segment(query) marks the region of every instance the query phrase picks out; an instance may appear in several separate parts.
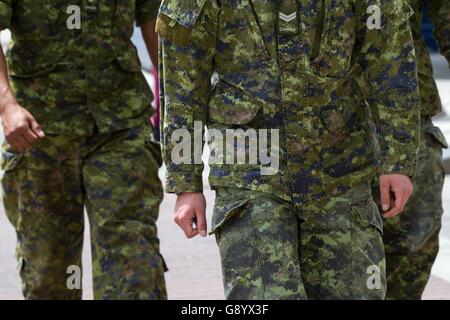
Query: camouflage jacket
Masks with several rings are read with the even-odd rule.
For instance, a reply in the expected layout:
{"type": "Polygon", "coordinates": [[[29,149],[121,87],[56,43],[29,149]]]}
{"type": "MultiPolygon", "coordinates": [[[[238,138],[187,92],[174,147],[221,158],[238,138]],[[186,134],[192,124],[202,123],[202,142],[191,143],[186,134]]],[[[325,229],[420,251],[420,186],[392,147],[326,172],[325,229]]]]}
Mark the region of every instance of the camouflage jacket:
{"type": "Polygon", "coordinates": [[[31,112],[47,133],[56,134],[89,134],[93,129],[95,123],[100,132],[109,132],[134,126],[148,120],[151,113],[150,105],[152,100],[151,92],[142,74],[136,50],[130,39],[133,33],[135,21],[142,24],[155,18],[160,4],[160,0],[115,0],[111,1],[89,0],[51,0],[0,0],[0,29],[10,28],[13,40],[7,53],[7,60],[11,85],[19,103],[31,112]],[[77,15],[81,24],[76,27],[77,15]]]}
{"type": "Polygon", "coordinates": [[[413,13],[404,0],[282,0],[278,10],[271,1],[251,0],[164,0],[157,20],[157,31],[161,38],[160,65],[162,112],[162,139],[164,158],[167,167],[166,188],[168,192],[202,192],[202,164],[198,156],[202,135],[194,133],[207,124],[209,136],[214,131],[214,138],[207,138],[215,160],[211,165],[210,180],[211,187],[226,186],[246,188],[266,192],[295,203],[304,203],[344,192],[354,185],[381,173],[398,173],[413,176],[418,145],[419,112],[418,83],[413,43],[408,20],[413,13]],[[230,129],[254,130],[269,129],[268,142],[278,135],[278,144],[271,143],[269,149],[279,153],[279,168],[270,174],[262,174],[263,156],[255,163],[235,164],[234,153],[223,152],[222,163],[216,152],[228,148],[238,154],[243,149],[248,157],[252,154],[250,143],[237,143],[232,139],[216,139],[216,133],[221,131],[225,137],[230,129]],[[369,111],[375,119],[383,151],[382,161],[376,163],[367,122],[369,111]],[[354,74],[362,74],[369,89],[368,99],[364,99],[354,74]],[[181,151],[180,141],[187,141],[192,146],[181,151]],[[382,13],[379,20],[368,12],[382,13]],[[368,28],[369,20],[377,26],[368,28]]]}
{"type": "Polygon", "coordinates": [[[424,39],[422,34],[421,27],[422,17],[425,4],[428,3],[429,9],[429,16],[435,27],[434,35],[440,47],[442,53],[450,63],[450,1],[446,0],[407,0],[416,13],[410,20],[415,45],[420,88],[421,108],[421,112],[422,116],[433,116],[441,112],[442,107],[436,84],[433,77],[433,69],[429,53],[424,39]]]}

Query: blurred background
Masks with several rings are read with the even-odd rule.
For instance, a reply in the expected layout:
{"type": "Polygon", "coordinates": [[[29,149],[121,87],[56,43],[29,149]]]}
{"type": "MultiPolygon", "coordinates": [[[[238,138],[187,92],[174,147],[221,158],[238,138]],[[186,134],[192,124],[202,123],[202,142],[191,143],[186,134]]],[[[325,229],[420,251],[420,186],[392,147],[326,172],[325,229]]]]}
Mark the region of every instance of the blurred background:
{"type": "MultiPolygon", "coordinates": [[[[166,276],[168,288],[169,299],[223,299],[223,295],[219,255],[214,238],[186,240],[183,234],[172,221],[172,214],[175,202],[175,196],[166,194],[160,210],[160,217],[158,223],[162,252],[170,269],[166,276]]],[[[446,183],[444,191],[444,205],[445,211],[442,231],[440,236],[441,248],[428,286],[424,295],[424,299],[450,299],[450,178],[447,174],[446,183]]],[[[15,234],[3,212],[3,206],[0,206],[0,300],[22,299],[19,277],[14,253],[15,247],[15,234]]],[[[433,53],[433,61],[436,77],[445,111],[435,119],[437,125],[441,128],[450,143],[450,73],[448,64],[436,51],[437,47],[431,34],[432,26],[425,17],[423,25],[424,33],[430,49],[433,53]]],[[[86,227],[85,242],[83,253],[83,295],[84,299],[92,299],[92,279],[88,227],[86,227]]],[[[137,28],[132,40],[137,46],[143,66],[143,72],[152,88],[155,88],[155,80],[150,73],[152,66],[140,33],[137,28]]],[[[207,212],[210,220],[214,196],[207,183],[207,169],[204,175],[205,192],[208,204],[207,212]]],[[[10,37],[9,31],[2,31],[1,36],[1,42],[3,49],[7,48],[10,37]]],[[[448,175],[450,172],[450,150],[444,150],[448,175]]],[[[160,178],[164,178],[164,168],[160,169],[160,178]]],[[[0,125],[0,142],[4,139],[0,125]]]]}

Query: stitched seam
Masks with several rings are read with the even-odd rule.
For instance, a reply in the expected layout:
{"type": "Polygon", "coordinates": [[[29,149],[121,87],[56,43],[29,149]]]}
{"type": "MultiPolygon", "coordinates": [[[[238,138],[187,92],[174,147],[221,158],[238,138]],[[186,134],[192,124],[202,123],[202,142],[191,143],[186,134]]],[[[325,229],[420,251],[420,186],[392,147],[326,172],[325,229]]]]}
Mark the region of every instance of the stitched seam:
{"type": "Polygon", "coordinates": [[[254,246],[256,254],[258,265],[260,275],[262,284],[262,297],[265,298],[266,298],[266,296],[265,291],[266,293],[262,266],[262,262],[259,249],[257,245],[257,241],[256,232],[253,220],[253,217],[251,217],[252,226],[253,238],[254,246]]]}

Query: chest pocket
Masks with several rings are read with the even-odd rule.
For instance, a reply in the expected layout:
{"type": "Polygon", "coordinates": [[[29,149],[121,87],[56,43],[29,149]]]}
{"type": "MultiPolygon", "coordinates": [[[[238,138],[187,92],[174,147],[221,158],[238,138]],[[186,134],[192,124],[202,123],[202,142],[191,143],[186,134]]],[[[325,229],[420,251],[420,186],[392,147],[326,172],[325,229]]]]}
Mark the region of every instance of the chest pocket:
{"type": "Polygon", "coordinates": [[[59,0],[53,1],[36,0],[31,3],[24,0],[19,0],[14,2],[15,6],[14,9],[13,24],[11,28],[13,36],[13,42],[7,54],[8,60],[9,75],[16,77],[32,77],[48,73],[55,68],[62,56],[64,51],[58,44],[67,28],[66,24],[67,14],[67,2],[59,0]]]}
{"type": "Polygon", "coordinates": [[[348,74],[350,69],[353,51],[355,46],[357,22],[354,5],[352,1],[346,0],[323,0],[322,8],[323,12],[322,31],[320,37],[317,37],[315,47],[319,47],[318,54],[311,63],[312,72],[319,76],[328,77],[342,77],[348,74]]]}
{"type": "Polygon", "coordinates": [[[14,1],[14,13],[13,34],[22,37],[26,37],[31,39],[44,37],[49,38],[56,37],[62,29],[66,27],[64,18],[67,8],[61,1],[33,0],[32,2],[24,0],[17,1],[14,1]]]}

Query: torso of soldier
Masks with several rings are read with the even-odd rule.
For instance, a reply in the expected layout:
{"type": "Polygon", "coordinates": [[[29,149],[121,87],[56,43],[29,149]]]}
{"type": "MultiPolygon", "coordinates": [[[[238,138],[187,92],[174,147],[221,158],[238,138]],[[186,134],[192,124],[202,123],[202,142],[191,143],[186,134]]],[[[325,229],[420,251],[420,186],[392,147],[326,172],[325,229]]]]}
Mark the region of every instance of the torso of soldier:
{"type": "Polygon", "coordinates": [[[427,0],[407,0],[416,14],[410,19],[410,23],[414,40],[417,59],[417,65],[420,84],[421,108],[421,116],[433,116],[439,113],[442,108],[438,90],[433,75],[433,68],[429,52],[422,33],[422,20],[425,7],[427,0]]]}
{"type": "MultiPolygon", "coordinates": [[[[222,2],[221,14],[227,19],[220,20],[219,38],[225,48],[234,47],[234,55],[229,62],[224,63],[225,70],[218,66],[218,73],[224,75],[217,84],[210,105],[210,118],[219,122],[223,119],[227,94],[235,86],[248,91],[255,100],[244,100],[243,110],[256,101],[266,101],[262,112],[254,107],[253,123],[260,122],[260,127],[271,127],[276,119],[284,119],[280,131],[281,139],[287,143],[282,154],[281,171],[291,173],[291,181],[282,181],[277,189],[285,190],[285,194],[291,194],[295,202],[301,203],[308,200],[306,194],[320,194],[325,182],[331,193],[340,192],[350,184],[342,178],[352,173],[354,178],[367,175],[373,158],[368,154],[364,157],[355,157],[349,153],[362,142],[356,133],[363,131],[362,123],[357,126],[357,119],[363,119],[361,101],[356,100],[357,91],[353,84],[351,58],[357,35],[356,19],[342,19],[341,30],[331,29],[331,25],[339,16],[354,15],[353,1],[344,1],[338,5],[331,1],[281,1],[275,7],[271,1],[231,1],[222,2]],[[350,132],[345,129],[347,124],[351,128],[356,137],[349,145],[345,138],[350,132]],[[228,35],[230,27],[243,22],[250,24],[233,30],[238,33],[228,35]],[[249,85],[255,78],[259,83],[258,87],[249,85]],[[343,148],[334,147],[341,139],[343,148]],[[231,65],[235,68],[230,72],[226,69],[231,65]],[[362,169],[355,175],[355,168],[362,169]],[[242,71],[240,78],[234,76],[242,71]]],[[[230,59],[226,49],[221,52],[220,47],[216,54],[217,61],[230,59]]]]}
{"type": "MultiPolygon", "coordinates": [[[[192,30],[191,38],[195,39],[195,49],[191,55],[207,66],[209,62],[202,54],[209,51],[213,57],[211,70],[201,70],[205,75],[214,70],[219,77],[207,99],[204,88],[199,92],[186,91],[196,79],[186,79],[186,83],[176,82],[167,74],[166,94],[178,104],[189,104],[195,94],[208,101],[208,128],[222,130],[237,125],[242,128],[278,128],[280,133],[280,171],[284,173],[280,179],[261,175],[259,168],[228,166],[212,167],[210,181],[214,185],[239,180],[244,183],[238,187],[257,185],[279,191],[278,196],[293,194],[292,198],[298,203],[331,194],[339,194],[356,182],[367,178],[374,173],[374,156],[366,134],[367,105],[359,90],[355,75],[357,67],[366,66],[369,83],[376,83],[379,96],[409,96],[408,90],[415,89],[415,64],[411,55],[403,80],[392,78],[401,66],[395,63],[378,62],[380,55],[399,55],[400,43],[411,45],[410,35],[403,32],[387,45],[377,40],[402,26],[404,30],[411,11],[402,1],[300,0],[267,1],[259,0],[236,0],[183,2],[171,0],[162,4],[158,31],[163,38],[189,46],[183,35],[186,30],[192,30]],[[390,16],[382,30],[375,30],[366,38],[368,17],[367,6],[371,2],[381,5],[390,16]],[[407,95],[394,94],[404,89],[407,95]],[[364,47],[370,54],[361,53],[364,47]]],[[[182,64],[184,57],[181,49],[179,54],[171,52],[182,64]]],[[[383,104],[398,105],[383,97],[383,104]]],[[[406,57],[396,57],[397,63],[404,63],[406,57]]],[[[410,102],[398,102],[410,107],[415,105],[410,102]]],[[[172,121],[183,123],[181,117],[172,121]]],[[[389,113],[384,120],[391,118],[389,113]]]]}
{"type": "MultiPolygon", "coordinates": [[[[136,50],[130,40],[132,35],[136,16],[136,0],[117,0],[113,1],[95,0],[56,0],[52,1],[36,0],[13,0],[11,25],[12,43],[7,54],[7,59],[11,85],[20,104],[32,113],[47,133],[87,135],[91,134],[95,127],[101,132],[110,132],[142,124],[151,114],[151,92],[140,71],[140,64],[136,50]]],[[[159,3],[155,0],[155,14],[159,3]]]]}

